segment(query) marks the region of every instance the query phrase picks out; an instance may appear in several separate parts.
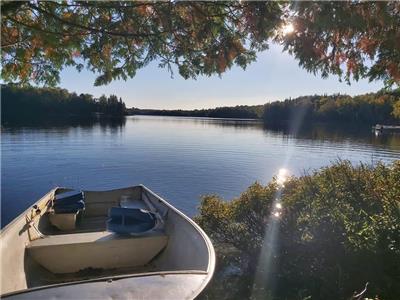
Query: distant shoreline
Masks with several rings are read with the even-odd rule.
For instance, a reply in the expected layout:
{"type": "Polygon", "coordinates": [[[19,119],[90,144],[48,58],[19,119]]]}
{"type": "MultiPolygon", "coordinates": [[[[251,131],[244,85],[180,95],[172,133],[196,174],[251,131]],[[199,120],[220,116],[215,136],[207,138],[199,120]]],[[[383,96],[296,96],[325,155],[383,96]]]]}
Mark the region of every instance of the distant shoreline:
{"type": "Polygon", "coordinates": [[[193,118],[198,119],[209,119],[218,120],[218,119],[223,120],[227,120],[246,121],[252,121],[256,123],[263,123],[263,122],[262,118],[247,118],[227,117],[213,117],[193,116],[186,116],[170,115],[166,115],[148,114],[127,114],[124,116],[145,116],[164,117],[173,117],[193,119],[193,118]]]}
{"type": "Polygon", "coordinates": [[[225,107],[220,107],[208,109],[201,109],[187,110],[177,109],[173,110],[157,109],[146,109],[132,108],[126,109],[126,115],[143,115],[164,116],[187,117],[200,117],[238,119],[261,120],[264,110],[264,105],[246,106],[248,105],[239,105],[241,106],[225,107]]]}
{"type": "Polygon", "coordinates": [[[141,115],[219,119],[261,121],[267,126],[284,127],[292,124],[309,124],[322,123],[339,125],[346,122],[349,127],[382,125],[400,125],[400,89],[388,91],[382,90],[375,93],[353,96],[337,94],[329,95],[312,95],[286,99],[282,101],[269,102],[263,105],[243,105],[219,107],[207,109],[184,110],[180,109],[169,110],[165,109],[152,109],[126,108],[125,103],[115,95],[103,96],[96,98],[88,94],[82,94],[70,93],[66,90],[55,88],[22,87],[13,85],[7,85],[1,84],[2,97],[1,110],[2,124],[9,122],[27,123],[39,120],[78,118],[85,119],[98,118],[102,119],[111,118],[121,118],[127,115],[141,115]]]}

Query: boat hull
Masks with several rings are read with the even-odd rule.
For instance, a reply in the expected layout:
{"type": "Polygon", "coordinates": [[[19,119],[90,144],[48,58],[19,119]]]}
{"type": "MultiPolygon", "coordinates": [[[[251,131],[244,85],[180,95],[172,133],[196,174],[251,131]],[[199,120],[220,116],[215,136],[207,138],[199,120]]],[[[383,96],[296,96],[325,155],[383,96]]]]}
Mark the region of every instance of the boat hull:
{"type": "MultiPolygon", "coordinates": [[[[45,272],[36,266],[36,261],[27,249],[36,243],[48,241],[41,236],[41,225],[38,223],[35,229],[28,225],[29,217],[32,212],[31,207],[2,230],[0,238],[1,248],[1,297],[12,299],[52,298],[59,299],[82,298],[109,298],[130,299],[134,298],[149,299],[193,299],[201,292],[211,279],[215,266],[215,253],[211,242],[202,229],[189,218],[166,201],[141,184],[140,186],[109,191],[84,191],[88,198],[87,208],[94,213],[101,210],[101,205],[115,205],[114,200],[108,203],[103,199],[115,199],[129,190],[139,189],[146,197],[152,207],[161,215],[165,217],[164,229],[168,239],[166,246],[151,262],[151,269],[136,270],[91,278],[71,278],[60,283],[52,282],[48,284],[43,278],[50,275],[57,277],[53,269],[50,273],[51,266],[47,266],[45,272]]],[[[55,188],[34,204],[41,208],[61,189],[55,188]]],[[[125,259],[129,259],[129,251],[125,251],[125,259]]],[[[128,245],[129,249],[133,251],[135,247],[128,245]]]]}

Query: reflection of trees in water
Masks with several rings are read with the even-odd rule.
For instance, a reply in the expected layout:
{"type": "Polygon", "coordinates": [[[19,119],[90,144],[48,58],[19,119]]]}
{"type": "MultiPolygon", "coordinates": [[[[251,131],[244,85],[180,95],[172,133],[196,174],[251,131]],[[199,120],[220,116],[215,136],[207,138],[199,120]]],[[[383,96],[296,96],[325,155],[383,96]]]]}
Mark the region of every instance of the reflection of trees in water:
{"type": "Polygon", "coordinates": [[[400,147],[400,134],[396,133],[383,133],[385,134],[378,135],[374,135],[372,144],[382,144],[393,147],[400,147]]]}
{"type": "MultiPolygon", "coordinates": [[[[288,139],[292,138],[310,140],[338,142],[344,142],[349,141],[373,145],[386,145],[392,147],[400,147],[400,134],[384,134],[376,136],[369,125],[357,123],[317,123],[311,124],[307,121],[303,123],[300,115],[296,125],[288,123],[282,123],[278,125],[268,125],[259,120],[253,119],[227,119],[187,117],[172,117],[168,116],[164,117],[154,116],[158,120],[165,122],[181,123],[183,127],[186,122],[194,123],[206,127],[214,127],[233,128],[236,130],[251,130],[256,131],[263,130],[266,135],[279,137],[288,139]]],[[[130,118],[130,120],[140,120],[135,118],[130,118]]]]}
{"type": "MultiPolygon", "coordinates": [[[[228,119],[185,117],[164,117],[154,116],[158,121],[167,122],[180,123],[184,130],[185,122],[193,123],[207,127],[216,127],[231,128],[242,131],[264,131],[265,135],[279,137],[288,139],[292,138],[310,140],[340,142],[353,141],[373,145],[385,145],[391,147],[400,147],[400,134],[396,133],[386,133],[376,136],[369,125],[338,123],[325,123],[313,124],[305,123],[297,127],[285,123],[273,126],[264,124],[261,120],[237,119],[228,119]]],[[[124,130],[126,121],[126,117],[107,117],[93,116],[84,118],[75,117],[63,118],[48,118],[44,119],[13,122],[8,122],[2,125],[8,132],[17,131],[22,128],[45,129],[55,128],[59,131],[64,129],[66,133],[72,128],[91,129],[97,125],[103,133],[118,134],[124,130]]],[[[130,122],[139,122],[142,117],[128,117],[130,122]]],[[[153,116],[147,116],[143,118],[150,118],[153,116]]]]}
{"type": "Polygon", "coordinates": [[[102,131],[103,132],[105,132],[109,130],[111,134],[115,134],[119,133],[123,131],[125,127],[126,119],[125,117],[107,118],[109,117],[101,117],[97,119],[97,122],[92,126],[99,124],[102,131]]]}
{"type": "Polygon", "coordinates": [[[400,146],[400,135],[396,134],[384,134],[376,136],[369,125],[341,123],[320,123],[318,124],[304,124],[296,130],[287,125],[273,126],[264,125],[264,129],[266,133],[271,134],[269,133],[279,134],[283,136],[302,139],[317,140],[327,140],[337,142],[341,142],[349,140],[356,142],[361,142],[376,145],[400,146]]]}
{"type": "Polygon", "coordinates": [[[261,129],[263,128],[263,124],[261,121],[257,120],[235,119],[225,119],[197,118],[193,118],[192,120],[196,123],[198,124],[211,125],[219,127],[233,127],[236,129],[245,129],[254,130],[261,129]]]}
{"type": "Polygon", "coordinates": [[[143,116],[143,115],[134,116],[128,117],[130,121],[131,120],[136,120],[136,121],[155,118],[153,119],[159,121],[167,123],[183,124],[181,125],[185,127],[185,123],[189,123],[198,125],[202,125],[205,127],[233,127],[237,129],[241,129],[258,130],[263,128],[263,122],[258,119],[246,119],[224,118],[195,117],[166,116],[150,115],[143,116]]]}
{"type": "MultiPolygon", "coordinates": [[[[400,147],[400,134],[388,133],[376,136],[369,125],[348,123],[316,123],[312,124],[308,123],[298,124],[298,126],[293,126],[288,123],[284,123],[277,125],[265,125],[262,121],[256,120],[226,119],[189,118],[190,120],[198,124],[220,127],[229,127],[241,130],[263,130],[266,135],[278,136],[284,138],[293,138],[309,140],[314,140],[338,142],[343,142],[348,141],[357,142],[374,145],[385,145],[393,147],[400,147]]],[[[175,122],[179,118],[170,118],[175,122]]]]}
{"type": "Polygon", "coordinates": [[[11,121],[1,125],[8,130],[7,131],[11,132],[20,130],[21,128],[44,129],[55,129],[67,132],[72,128],[90,129],[96,126],[100,126],[101,130],[104,131],[109,130],[113,133],[117,132],[122,131],[125,126],[126,121],[126,117],[104,117],[93,116],[89,117],[72,117],[58,118],[52,117],[40,119],[32,120],[25,120],[11,121]]]}

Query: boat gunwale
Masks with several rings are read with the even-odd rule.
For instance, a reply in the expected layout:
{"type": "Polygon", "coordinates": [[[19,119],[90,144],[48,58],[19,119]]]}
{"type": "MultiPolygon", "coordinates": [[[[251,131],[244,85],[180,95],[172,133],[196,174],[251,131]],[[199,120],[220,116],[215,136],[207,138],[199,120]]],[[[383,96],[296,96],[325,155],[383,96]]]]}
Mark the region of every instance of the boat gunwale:
{"type": "Polygon", "coordinates": [[[214,273],[216,260],[215,255],[215,251],[212,243],[210,239],[200,226],[182,212],[176,208],[171,204],[161,197],[142,184],[139,184],[145,191],[150,193],[168,207],[173,210],[181,217],[191,224],[198,232],[202,237],[207,247],[209,257],[208,261],[207,272],[206,270],[207,275],[206,279],[202,282],[201,286],[194,293],[194,298],[198,296],[204,289],[210,281],[214,273]]]}
{"type": "Polygon", "coordinates": [[[162,201],[164,204],[173,210],[179,215],[191,224],[200,234],[204,240],[207,246],[209,254],[209,262],[206,273],[210,273],[211,272],[213,274],[215,267],[215,251],[211,241],[207,235],[201,228],[198,224],[195,223],[192,219],[188,217],[182,212],[170,204],[164,199],[149,189],[145,186],[141,184],[138,186],[140,186],[150,193],[155,197],[162,201]]]}
{"type": "Polygon", "coordinates": [[[1,235],[7,232],[12,226],[13,225],[25,216],[28,215],[34,205],[36,205],[40,202],[44,200],[48,197],[54,196],[56,191],[59,189],[65,189],[62,187],[56,187],[52,189],[40,198],[35,202],[34,203],[29,205],[27,209],[21,213],[16,217],[13,220],[0,230],[0,235],[1,235]]]}
{"type": "Polygon", "coordinates": [[[53,284],[45,285],[22,290],[20,290],[8,293],[2,294],[1,297],[2,298],[20,294],[33,292],[39,290],[56,288],[66,286],[82,284],[95,282],[99,282],[111,280],[115,281],[119,280],[124,279],[139,277],[161,276],[172,275],[179,275],[183,274],[188,275],[208,275],[208,271],[196,270],[181,270],[179,271],[166,271],[150,272],[138,273],[119,275],[115,275],[95,278],[75,281],[53,284]]]}

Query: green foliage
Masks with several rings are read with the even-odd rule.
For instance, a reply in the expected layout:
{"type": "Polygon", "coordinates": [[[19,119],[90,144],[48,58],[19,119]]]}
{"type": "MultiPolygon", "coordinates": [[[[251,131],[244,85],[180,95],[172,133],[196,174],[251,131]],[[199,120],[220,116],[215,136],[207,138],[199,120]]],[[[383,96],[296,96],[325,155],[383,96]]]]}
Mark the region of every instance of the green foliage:
{"type": "Polygon", "coordinates": [[[82,94],[78,95],[74,93],[69,93],[66,89],[52,88],[20,87],[12,85],[1,85],[1,94],[2,98],[1,105],[2,123],[10,121],[27,121],[36,120],[41,118],[68,117],[72,116],[83,117],[89,117],[95,113],[101,113],[105,115],[121,116],[125,114],[125,104],[113,94],[108,98],[103,96],[96,100],[92,95],[86,94],[82,94]]]}
{"type": "MultiPolygon", "coordinates": [[[[273,259],[277,267],[273,270],[271,277],[276,279],[276,289],[264,291],[266,296],[269,292],[277,299],[348,299],[369,281],[368,293],[363,296],[374,298],[377,294],[384,299],[399,299],[400,253],[400,160],[390,165],[378,164],[372,167],[366,165],[352,166],[348,161],[340,161],[330,166],[319,170],[310,175],[289,178],[282,190],[281,201],[284,208],[278,222],[279,228],[276,242],[279,246],[277,254],[273,259]]],[[[253,280],[261,255],[267,255],[260,250],[271,223],[272,204],[277,194],[277,184],[275,180],[265,186],[255,183],[237,199],[226,202],[216,196],[207,196],[203,198],[197,222],[209,235],[215,244],[220,259],[219,270],[216,275],[217,280],[202,297],[207,298],[224,298],[251,297],[253,280]],[[221,293],[220,280],[227,282],[232,280],[238,284],[228,292],[221,293]],[[227,278],[222,276],[226,268],[239,267],[242,273],[227,278]],[[228,254],[220,248],[226,248],[226,244],[232,246],[237,250],[228,254]]]]}
{"type": "Polygon", "coordinates": [[[239,199],[235,199],[230,202],[225,202],[216,196],[205,196],[202,200],[202,204],[200,210],[200,216],[196,220],[207,232],[209,228],[215,228],[212,232],[212,237],[222,243],[229,243],[252,256],[254,250],[260,249],[263,239],[263,235],[268,218],[264,217],[269,215],[276,190],[276,185],[272,184],[264,187],[256,183],[243,193],[239,199]]]}
{"type": "Polygon", "coordinates": [[[384,90],[378,92],[355,96],[342,95],[338,94],[329,96],[325,95],[304,96],[293,99],[287,99],[283,101],[277,101],[261,105],[250,106],[220,107],[212,109],[192,110],[165,110],[143,109],[133,108],[128,110],[128,114],[150,115],[185,116],[224,118],[263,119],[267,125],[284,125],[288,123],[334,122],[361,123],[374,125],[379,123],[382,124],[388,124],[399,123],[400,119],[400,89],[384,90]]]}
{"type": "Polygon", "coordinates": [[[374,124],[385,124],[398,123],[400,119],[400,115],[396,113],[396,109],[400,100],[400,95],[398,90],[381,91],[376,93],[371,93],[352,97],[347,95],[342,95],[338,94],[329,96],[305,96],[292,99],[287,99],[281,102],[276,101],[265,105],[263,117],[264,121],[268,124],[278,124],[289,121],[306,122],[318,121],[325,122],[346,122],[374,124]]]}
{"type": "Polygon", "coordinates": [[[133,108],[128,110],[129,114],[148,115],[154,115],[177,116],[207,117],[214,118],[231,118],[254,119],[258,119],[262,117],[264,110],[263,105],[248,106],[244,105],[232,107],[218,107],[213,109],[177,110],[167,110],[145,109],[141,109],[133,108]]]}
{"type": "Polygon", "coordinates": [[[353,78],[383,79],[389,85],[400,82],[399,23],[400,2],[369,2],[349,1],[340,3],[255,1],[165,1],[161,2],[117,1],[1,1],[2,18],[1,22],[2,78],[7,82],[17,81],[24,83],[31,81],[51,86],[59,83],[59,71],[66,66],[74,66],[78,71],[85,67],[98,74],[95,85],[106,84],[115,79],[125,79],[134,77],[137,71],[155,60],[172,72],[174,67],[183,78],[195,78],[200,75],[221,74],[235,64],[243,68],[256,59],[257,52],[267,49],[270,42],[274,41],[284,45],[285,50],[292,54],[304,68],[311,72],[318,73],[325,77],[331,74],[344,75],[346,80],[353,78]],[[295,31],[282,34],[282,25],[292,22],[295,31]]]}
{"type": "Polygon", "coordinates": [[[400,99],[396,101],[393,106],[393,111],[392,113],[395,118],[400,119],[400,99]]]}

